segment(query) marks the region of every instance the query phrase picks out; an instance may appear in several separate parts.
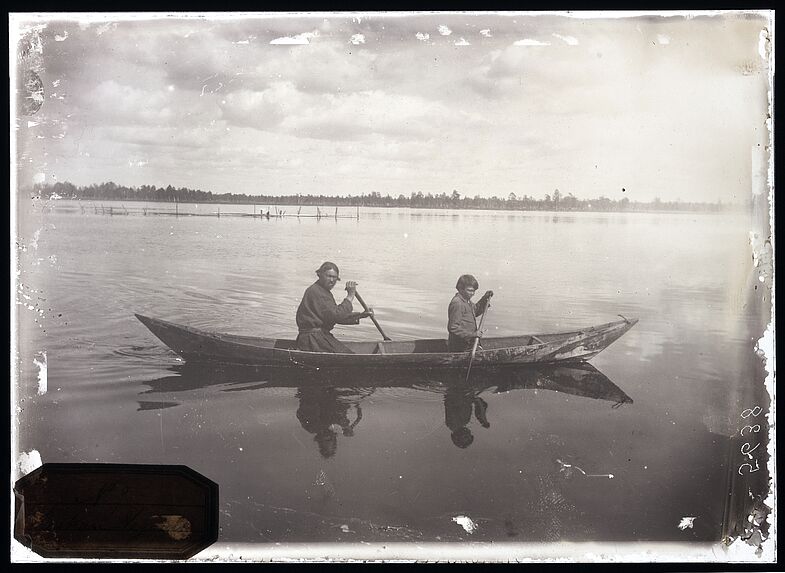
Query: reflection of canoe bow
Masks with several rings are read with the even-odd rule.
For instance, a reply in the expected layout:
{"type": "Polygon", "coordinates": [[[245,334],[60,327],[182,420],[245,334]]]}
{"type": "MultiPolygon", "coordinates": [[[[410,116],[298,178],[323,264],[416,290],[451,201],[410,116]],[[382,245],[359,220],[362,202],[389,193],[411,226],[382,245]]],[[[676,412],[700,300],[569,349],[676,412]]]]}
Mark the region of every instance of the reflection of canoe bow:
{"type": "MultiPolygon", "coordinates": [[[[137,314],[137,318],[161,341],[188,361],[199,362],[219,362],[240,364],[318,367],[462,367],[468,364],[470,352],[449,353],[445,339],[425,339],[401,341],[357,342],[344,341],[355,354],[339,354],[299,351],[293,339],[273,339],[208,332],[137,314]]],[[[637,323],[637,319],[626,319],[579,330],[561,333],[482,338],[482,349],[477,351],[473,365],[483,367],[511,364],[533,364],[586,361],[598,354],[637,323]]]]}

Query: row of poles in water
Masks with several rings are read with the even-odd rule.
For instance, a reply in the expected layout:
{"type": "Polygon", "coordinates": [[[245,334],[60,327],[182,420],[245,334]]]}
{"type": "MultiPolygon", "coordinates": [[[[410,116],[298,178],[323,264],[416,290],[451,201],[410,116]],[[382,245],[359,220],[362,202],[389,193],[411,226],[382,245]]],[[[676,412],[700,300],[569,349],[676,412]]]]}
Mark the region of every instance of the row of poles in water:
{"type": "MultiPolygon", "coordinates": [[[[256,204],[252,213],[232,212],[222,212],[219,206],[216,211],[211,213],[201,212],[179,212],[179,206],[176,202],[174,210],[144,207],[127,209],[122,203],[119,207],[112,206],[106,207],[102,204],[91,206],[95,214],[110,215],[137,215],[141,214],[145,216],[202,216],[219,217],[223,216],[236,217],[248,217],[269,219],[273,218],[294,217],[298,218],[302,217],[319,219],[324,218],[347,218],[360,219],[358,206],[354,215],[339,214],[337,205],[332,213],[326,208],[316,207],[316,213],[302,213],[302,206],[299,206],[296,213],[290,213],[275,206],[273,212],[268,208],[266,212],[261,209],[257,210],[256,204]]],[[[79,208],[83,215],[90,209],[80,204],[79,208]]]]}

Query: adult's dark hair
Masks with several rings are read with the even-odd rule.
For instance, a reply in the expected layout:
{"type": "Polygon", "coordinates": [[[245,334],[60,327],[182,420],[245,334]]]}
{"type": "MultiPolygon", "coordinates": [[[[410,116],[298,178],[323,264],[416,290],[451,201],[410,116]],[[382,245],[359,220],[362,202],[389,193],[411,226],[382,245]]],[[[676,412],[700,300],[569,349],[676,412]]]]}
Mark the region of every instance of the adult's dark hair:
{"type": "Polygon", "coordinates": [[[334,270],[339,276],[340,274],[339,270],[336,264],[332,262],[327,261],[322,263],[322,265],[315,271],[318,276],[330,269],[334,270]]]}
{"type": "Polygon", "coordinates": [[[464,426],[459,428],[451,433],[451,438],[455,446],[463,449],[466,448],[472,444],[474,440],[474,437],[471,432],[469,428],[464,426]]]}
{"type": "Polygon", "coordinates": [[[469,274],[465,274],[460,276],[457,282],[456,287],[457,290],[461,290],[468,286],[472,286],[475,290],[479,288],[478,282],[474,276],[469,274]]]}

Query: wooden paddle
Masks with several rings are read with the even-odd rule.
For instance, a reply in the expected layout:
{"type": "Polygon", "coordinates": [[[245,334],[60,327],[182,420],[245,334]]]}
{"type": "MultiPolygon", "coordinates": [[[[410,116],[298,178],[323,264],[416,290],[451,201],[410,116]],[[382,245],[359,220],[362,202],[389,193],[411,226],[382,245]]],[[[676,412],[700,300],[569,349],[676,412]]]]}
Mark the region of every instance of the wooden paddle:
{"type": "MultiPolygon", "coordinates": [[[[370,317],[372,321],[382,336],[385,341],[392,341],[384,332],[375,317],[375,316],[371,315],[370,317]]],[[[370,312],[369,308],[358,292],[355,289],[355,296],[358,301],[366,312],[370,312]]]]}
{"type": "MultiPolygon", "coordinates": [[[[478,346],[479,342],[479,337],[474,339],[471,354],[466,377],[466,381],[468,381],[472,366],[478,346]]],[[[485,318],[490,308],[490,297],[489,297],[482,315],[478,329],[478,333],[481,331],[485,318]]]]}

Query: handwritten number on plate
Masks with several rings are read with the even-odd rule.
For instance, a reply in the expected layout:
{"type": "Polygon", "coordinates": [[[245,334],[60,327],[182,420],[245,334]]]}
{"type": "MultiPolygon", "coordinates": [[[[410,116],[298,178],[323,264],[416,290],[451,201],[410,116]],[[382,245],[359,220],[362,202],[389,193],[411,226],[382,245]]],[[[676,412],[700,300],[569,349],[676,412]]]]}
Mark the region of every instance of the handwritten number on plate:
{"type": "Polygon", "coordinates": [[[750,469],[748,473],[752,473],[757,471],[760,469],[759,466],[757,458],[755,461],[755,467],[753,470],[752,464],[748,463],[741,464],[741,465],[738,470],[739,475],[743,475],[742,468],[749,465],[750,469]]]}
{"type": "Polygon", "coordinates": [[[751,434],[752,432],[756,433],[760,431],[761,427],[760,425],[756,424],[754,425],[748,425],[744,426],[740,432],[740,435],[743,436],[744,431],[749,427],[751,434]]]}
{"type": "Polygon", "coordinates": [[[752,457],[750,453],[756,449],[760,446],[760,443],[756,444],[756,446],[750,449],[750,443],[746,443],[742,445],[740,450],[742,454],[749,456],[751,460],[753,458],[752,457]],[[746,446],[746,450],[745,452],[745,448],[746,446]]]}
{"type": "Polygon", "coordinates": [[[746,419],[747,418],[751,416],[757,416],[761,414],[763,410],[760,406],[755,406],[755,407],[751,409],[749,408],[742,411],[741,416],[741,417],[746,419]]]}

